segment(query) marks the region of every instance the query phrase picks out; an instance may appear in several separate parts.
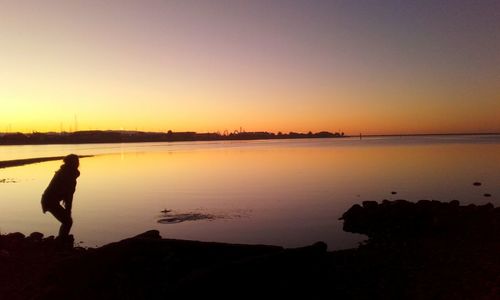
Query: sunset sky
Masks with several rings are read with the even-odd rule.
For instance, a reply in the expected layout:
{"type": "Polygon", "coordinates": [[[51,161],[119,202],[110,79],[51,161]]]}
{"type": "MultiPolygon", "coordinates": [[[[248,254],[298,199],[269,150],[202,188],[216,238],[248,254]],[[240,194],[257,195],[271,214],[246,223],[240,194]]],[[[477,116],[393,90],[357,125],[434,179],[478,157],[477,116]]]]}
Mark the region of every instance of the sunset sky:
{"type": "Polygon", "coordinates": [[[341,131],[352,134],[475,132],[500,132],[500,1],[431,0],[415,1],[313,1],[237,1],[158,1],[154,0],[130,1],[28,1],[0,0],[0,131],[20,132],[74,130],[101,129],[115,129],[157,131],[222,131],[243,128],[248,131],[341,131]]]}

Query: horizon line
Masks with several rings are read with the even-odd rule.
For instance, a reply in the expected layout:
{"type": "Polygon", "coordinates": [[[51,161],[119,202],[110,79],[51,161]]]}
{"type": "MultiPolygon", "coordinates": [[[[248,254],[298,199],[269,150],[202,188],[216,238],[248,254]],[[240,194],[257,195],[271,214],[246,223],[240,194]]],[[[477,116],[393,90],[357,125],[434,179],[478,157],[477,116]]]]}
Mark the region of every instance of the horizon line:
{"type": "Polygon", "coordinates": [[[432,133],[428,132],[420,133],[365,133],[361,132],[353,134],[346,133],[342,131],[333,131],[323,130],[315,132],[309,130],[305,132],[295,131],[290,131],[286,132],[280,131],[275,132],[273,131],[241,131],[235,130],[231,132],[226,131],[222,132],[218,131],[207,131],[201,132],[185,130],[187,131],[171,131],[173,130],[160,131],[127,130],[121,129],[87,129],[89,130],[65,131],[40,131],[24,132],[20,131],[12,132],[0,132],[0,135],[17,134],[21,133],[26,135],[35,134],[71,134],[79,132],[116,132],[159,133],[163,133],[165,134],[169,132],[176,133],[184,133],[207,134],[207,133],[214,134],[224,135],[224,132],[228,134],[251,133],[266,132],[266,133],[279,134],[280,132],[284,135],[292,133],[302,133],[306,134],[310,132],[314,134],[315,133],[327,132],[332,133],[344,133],[346,137],[356,137],[360,136],[364,137],[405,136],[434,136],[457,135],[500,135],[500,131],[486,132],[450,132],[432,133]]]}

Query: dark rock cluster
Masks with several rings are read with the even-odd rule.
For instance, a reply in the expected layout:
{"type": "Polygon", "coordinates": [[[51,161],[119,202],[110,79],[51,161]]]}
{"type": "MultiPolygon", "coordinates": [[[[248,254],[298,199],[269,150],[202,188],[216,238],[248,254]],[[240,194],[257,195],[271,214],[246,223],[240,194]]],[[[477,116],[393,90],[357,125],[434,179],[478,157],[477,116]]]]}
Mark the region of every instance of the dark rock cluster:
{"type": "Polygon", "coordinates": [[[403,200],[389,201],[385,200],[380,204],[375,201],[365,201],[360,205],[356,204],[343,214],[342,219],[344,223],[343,227],[344,231],[363,234],[376,239],[406,239],[418,236],[444,236],[448,239],[452,236],[471,237],[477,238],[481,237],[492,238],[500,236],[500,207],[496,208],[490,203],[482,205],[473,205],[461,206],[458,200],[443,202],[432,200],[421,200],[415,203],[403,200]]]}
{"type": "Polygon", "coordinates": [[[0,236],[0,299],[164,299],[176,296],[217,295],[221,293],[236,296],[242,291],[254,295],[265,292],[268,288],[277,293],[288,294],[292,292],[319,291],[323,276],[318,270],[323,269],[327,246],[321,242],[303,248],[287,249],[276,246],[231,244],[165,239],[161,238],[158,231],[152,230],[131,238],[97,248],[88,248],[68,247],[51,237],[44,239],[40,233],[34,233],[26,238],[21,232],[0,236]]]}
{"type": "Polygon", "coordinates": [[[367,201],[348,210],[342,217],[345,231],[365,234],[370,238],[358,248],[328,252],[326,244],[320,242],[302,248],[286,249],[278,246],[229,244],[167,239],[161,238],[157,230],[149,231],[137,236],[97,248],[80,248],[36,232],[28,236],[18,233],[0,235],[0,299],[163,299],[195,296],[225,298],[244,298],[264,296],[348,299],[500,299],[500,260],[499,209],[489,204],[462,206],[457,202],[420,201],[416,203],[398,200],[381,202],[367,201]]]}
{"type": "MultiPolygon", "coordinates": [[[[422,200],[415,203],[402,200],[378,202],[366,201],[359,205],[354,205],[342,216],[345,231],[364,234],[370,238],[355,250],[348,250],[341,262],[348,267],[335,271],[344,278],[352,277],[344,281],[345,286],[352,286],[351,282],[357,282],[372,293],[373,299],[500,299],[500,222],[500,208],[496,208],[491,204],[461,206],[458,201],[445,202],[422,200]]],[[[369,298],[365,293],[359,298],[369,298]]],[[[347,293],[348,299],[353,294],[347,293]]]]}
{"type": "Polygon", "coordinates": [[[60,262],[68,257],[78,255],[86,249],[74,247],[72,243],[62,242],[51,236],[44,238],[43,234],[38,232],[34,232],[28,236],[18,232],[4,235],[0,235],[0,299],[28,299],[32,296],[40,293],[39,279],[46,275],[49,270],[60,262]]]}

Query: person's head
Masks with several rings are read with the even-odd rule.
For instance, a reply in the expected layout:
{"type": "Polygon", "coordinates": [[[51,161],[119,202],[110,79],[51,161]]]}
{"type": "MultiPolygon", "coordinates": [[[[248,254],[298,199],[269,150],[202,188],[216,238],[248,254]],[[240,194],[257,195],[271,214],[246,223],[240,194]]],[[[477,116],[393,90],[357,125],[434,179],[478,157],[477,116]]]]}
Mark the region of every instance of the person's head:
{"type": "Polygon", "coordinates": [[[66,166],[74,168],[78,168],[79,164],[79,159],[77,155],[73,154],[70,154],[66,156],[63,161],[66,166]]]}

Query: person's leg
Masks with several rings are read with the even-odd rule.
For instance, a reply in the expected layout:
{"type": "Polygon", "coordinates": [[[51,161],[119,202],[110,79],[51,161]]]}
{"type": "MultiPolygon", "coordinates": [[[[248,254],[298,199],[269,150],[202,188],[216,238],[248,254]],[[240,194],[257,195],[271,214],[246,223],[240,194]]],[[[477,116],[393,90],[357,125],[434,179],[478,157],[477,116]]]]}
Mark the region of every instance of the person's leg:
{"type": "Polygon", "coordinates": [[[49,208],[48,210],[61,224],[59,232],[59,237],[67,237],[69,234],[73,222],[70,214],[61,205],[57,204],[49,208]]]}

